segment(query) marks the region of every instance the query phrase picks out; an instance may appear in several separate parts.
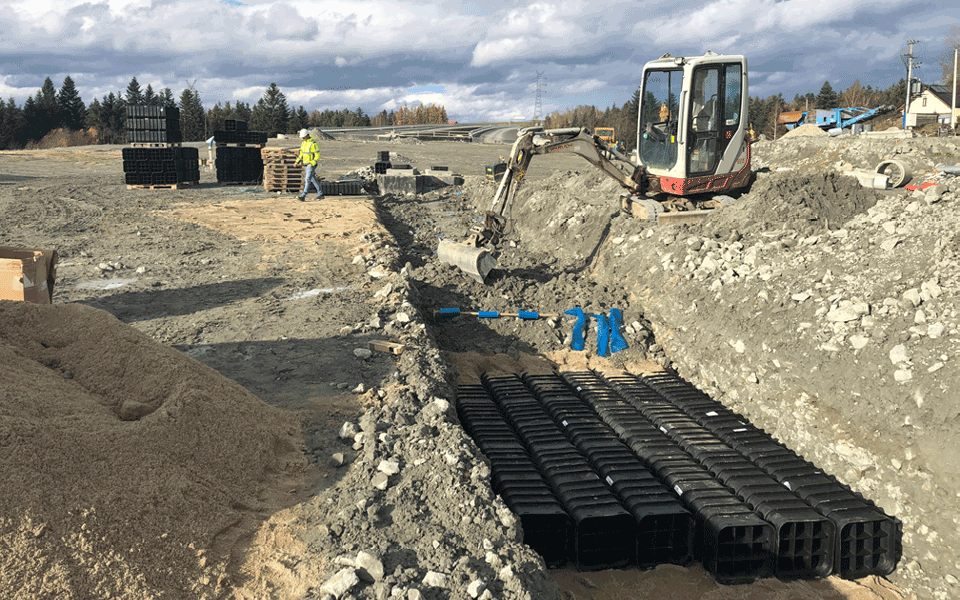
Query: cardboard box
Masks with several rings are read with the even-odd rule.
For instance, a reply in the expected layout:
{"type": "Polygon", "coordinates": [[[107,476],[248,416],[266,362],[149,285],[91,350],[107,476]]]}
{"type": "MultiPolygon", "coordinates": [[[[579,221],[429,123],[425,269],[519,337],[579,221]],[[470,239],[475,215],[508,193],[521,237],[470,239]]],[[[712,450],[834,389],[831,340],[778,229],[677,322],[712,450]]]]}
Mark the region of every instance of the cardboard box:
{"type": "Polygon", "coordinates": [[[56,265],[59,259],[56,250],[45,250],[0,246],[0,300],[13,300],[26,301],[42,304],[51,304],[56,276],[56,265]]]}

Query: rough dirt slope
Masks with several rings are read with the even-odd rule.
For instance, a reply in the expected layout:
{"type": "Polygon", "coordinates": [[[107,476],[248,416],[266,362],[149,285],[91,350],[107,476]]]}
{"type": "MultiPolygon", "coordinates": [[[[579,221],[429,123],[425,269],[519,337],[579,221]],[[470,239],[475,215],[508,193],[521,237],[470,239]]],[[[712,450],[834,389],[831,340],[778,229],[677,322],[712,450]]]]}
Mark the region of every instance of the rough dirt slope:
{"type": "MultiPolygon", "coordinates": [[[[253,189],[214,186],[208,172],[199,188],[166,193],[123,189],[118,148],[0,154],[0,222],[8,244],[59,248],[62,258],[57,303],[92,306],[117,316],[126,326],[89,309],[79,311],[86,320],[118,327],[85,342],[121,352],[134,329],[205,363],[287,413],[283,418],[254,402],[237,425],[217,400],[196,403],[196,417],[176,421],[198,441],[157,448],[165,469],[138,474],[192,499],[149,507],[179,543],[141,579],[127,539],[114,533],[123,516],[93,521],[81,513],[111,487],[110,461],[136,463],[137,453],[77,453],[74,462],[52,459],[58,471],[87,473],[83,494],[52,485],[63,522],[31,539],[19,520],[43,488],[17,444],[3,444],[2,478],[22,483],[24,493],[5,495],[4,530],[13,547],[3,591],[58,581],[50,593],[68,597],[80,589],[101,589],[116,597],[148,597],[166,570],[182,573],[166,581],[181,597],[294,598],[602,598],[657,584],[662,594],[690,592],[703,597],[898,598],[897,586],[921,598],[950,598],[956,590],[957,505],[955,435],[956,341],[956,184],[951,180],[921,193],[866,194],[851,178],[831,175],[896,155],[908,160],[920,180],[939,163],[957,163],[957,147],[950,140],[795,137],[754,146],[759,173],[754,189],[701,225],[659,229],[618,214],[617,187],[600,179],[577,157],[547,157],[532,167],[513,214],[514,232],[500,250],[500,271],[483,287],[435,259],[438,238],[461,238],[487,207],[492,191],[478,173],[507,149],[461,144],[321,142],[322,169],[332,177],[368,167],[386,145],[419,166],[446,164],[467,175],[465,185],[416,196],[383,195],[374,199],[339,198],[317,206],[253,189]],[[519,370],[553,365],[634,368],[653,362],[675,370],[904,520],[904,560],[889,580],[760,583],[723,589],[696,568],[662,567],[646,573],[551,574],[521,540],[516,521],[490,490],[485,461],[459,427],[451,407],[455,380],[488,369],[519,370]],[[555,313],[580,305],[588,313],[619,307],[626,313],[628,350],[598,359],[591,330],[585,353],[569,351],[569,318],[432,321],[433,309],[449,308],[555,313]],[[271,439],[290,441],[289,418],[297,419],[310,473],[240,507],[223,501],[237,496],[234,476],[264,481],[271,439]],[[94,563],[61,560],[60,579],[40,580],[27,549],[53,538],[50,532],[96,546],[94,563]],[[257,508],[220,547],[203,510],[234,515],[257,508]],[[208,502],[196,503],[177,473],[204,473],[216,471],[208,502]],[[230,435],[241,435],[238,453],[186,452],[230,435]],[[370,351],[367,343],[380,338],[405,345],[400,356],[370,351]],[[244,460],[247,445],[260,443],[256,459],[244,460]]],[[[29,374],[52,376],[50,394],[72,393],[106,433],[77,440],[99,441],[167,414],[161,408],[135,422],[117,421],[113,409],[139,410],[147,373],[156,373],[162,391],[199,367],[168,347],[147,367],[111,372],[129,356],[101,360],[83,381],[111,374],[126,393],[93,402],[51,361],[57,353],[25,334],[15,318],[0,327],[12,361],[29,374]]],[[[9,381],[3,431],[19,431],[36,404],[69,421],[54,401],[31,402],[9,381]]],[[[137,515],[143,499],[135,490],[113,504],[137,515]]],[[[208,384],[246,399],[240,387],[213,378],[208,384]]],[[[37,439],[55,439],[46,419],[37,439]]],[[[159,528],[144,538],[165,548],[159,528]]]]}

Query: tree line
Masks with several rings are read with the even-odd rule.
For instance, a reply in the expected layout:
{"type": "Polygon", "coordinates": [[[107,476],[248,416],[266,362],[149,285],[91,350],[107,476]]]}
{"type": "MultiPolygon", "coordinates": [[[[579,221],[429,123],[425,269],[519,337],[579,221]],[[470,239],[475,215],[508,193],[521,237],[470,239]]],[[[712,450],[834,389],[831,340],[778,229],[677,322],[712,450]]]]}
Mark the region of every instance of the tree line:
{"type": "MultiPolygon", "coordinates": [[[[859,80],[838,94],[826,80],[818,93],[797,94],[792,101],[786,101],[781,93],[765,98],[749,97],[749,124],[757,135],[763,134],[770,138],[779,137],[786,132],[785,126],[779,123],[779,116],[785,112],[798,110],[829,109],[841,107],[855,107],[874,108],[884,105],[896,107],[903,105],[906,92],[905,78],[898,83],[883,90],[876,90],[869,86],[863,87],[859,80]]],[[[632,98],[619,107],[615,105],[600,111],[596,106],[581,105],[563,112],[555,111],[544,118],[544,128],[585,127],[591,129],[598,127],[614,127],[617,140],[622,142],[627,149],[636,148],[636,133],[638,112],[642,90],[638,87],[632,98]]]]}
{"type": "MultiPolygon", "coordinates": [[[[35,95],[27,98],[21,108],[11,97],[6,103],[0,102],[0,150],[35,147],[52,132],[76,132],[72,143],[118,144],[126,142],[126,106],[142,104],[180,108],[180,123],[185,142],[206,140],[229,119],[246,121],[251,130],[265,131],[271,136],[281,133],[294,133],[303,128],[390,126],[414,124],[448,123],[445,107],[432,104],[410,107],[405,104],[392,111],[383,110],[372,118],[360,108],[309,112],[301,105],[295,109],[289,106],[285,96],[275,83],[271,83],[255,105],[238,101],[204,109],[199,93],[191,85],[183,90],[177,101],[169,87],[156,92],[149,83],[143,90],[134,76],[125,92],[109,93],[85,106],[72,79],[68,75],[58,90],[48,76],[35,95]]],[[[883,90],[861,85],[859,80],[838,94],[826,80],[818,93],[796,94],[792,101],[787,101],[782,94],[749,98],[750,124],[755,133],[776,139],[787,131],[778,121],[784,112],[834,108],[847,106],[873,108],[883,105],[902,106],[906,92],[906,81],[902,78],[898,83],[883,90]]],[[[601,110],[594,106],[581,105],[563,112],[556,111],[546,116],[544,126],[548,128],[581,127],[614,127],[617,139],[628,149],[636,148],[636,127],[641,91],[639,87],[628,102],[601,110]]],[[[956,33],[960,45],[960,29],[956,33]]]]}
{"type": "Polygon", "coordinates": [[[124,92],[110,93],[85,105],[71,77],[67,76],[58,90],[47,77],[40,89],[19,107],[12,97],[6,103],[0,102],[0,149],[16,149],[40,147],[44,139],[56,135],[63,144],[121,144],[126,142],[126,108],[132,105],[153,105],[179,108],[181,129],[184,141],[200,141],[208,139],[215,131],[224,129],[225,120],[241,120],[247,122],[249,130],[266,131],[270,137],[282,133],[294,133],[304,128],[388,126],[406,124],[447,123],[445,108],[433,104],[408,108],[405,104],[396,110],[383,111],[371,119],[361,108],[307,112],[304,106],[292,108],[277,85],[272,82],[254,106],[243,102],[217,104],[205,110],[199,94],[192,85],[183,90],[177,102],[170,87],[157,91],[149,83],[144,90],[134,76],[124,92]]]}

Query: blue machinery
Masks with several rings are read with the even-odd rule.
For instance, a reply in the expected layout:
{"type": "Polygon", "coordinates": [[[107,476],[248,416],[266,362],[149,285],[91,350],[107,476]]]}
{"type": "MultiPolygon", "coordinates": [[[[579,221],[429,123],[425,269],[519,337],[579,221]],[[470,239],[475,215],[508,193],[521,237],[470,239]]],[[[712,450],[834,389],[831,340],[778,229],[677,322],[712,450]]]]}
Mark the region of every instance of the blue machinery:
{"type": "Polygon", "coordinates": [[[891,105],[883,105],[872,109],[861,107],[845,107],[826,110],[822,109],[816,109],[809,111],[794,111],[782,113],[779,120],[787,129],[791,130],[798,126],[806,124],[814,124],[823,129],[839,128],[844,129],[872,118],[893,109],[891,105]]]}

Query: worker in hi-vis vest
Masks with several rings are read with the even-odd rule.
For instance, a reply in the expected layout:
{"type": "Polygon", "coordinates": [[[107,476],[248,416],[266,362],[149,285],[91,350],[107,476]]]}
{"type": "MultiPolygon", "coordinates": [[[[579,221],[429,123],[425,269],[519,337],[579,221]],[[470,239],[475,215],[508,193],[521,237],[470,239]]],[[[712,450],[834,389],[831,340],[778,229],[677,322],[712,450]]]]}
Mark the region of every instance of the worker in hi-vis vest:
{"type": "Polygon", "coordinates": [[[320,183],[316,176],[316,170],[319,154],[319,148],[317,143],[310,135],[308,129],[300,129],[299,136],[301,140],[301,145],[296,164],[304,164],[304,187],[298,198],[301,202],[305,200],[311,183],[316,187],[317,195],[316,200],[322,200],[324,197],[320,183]]]}

